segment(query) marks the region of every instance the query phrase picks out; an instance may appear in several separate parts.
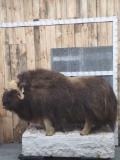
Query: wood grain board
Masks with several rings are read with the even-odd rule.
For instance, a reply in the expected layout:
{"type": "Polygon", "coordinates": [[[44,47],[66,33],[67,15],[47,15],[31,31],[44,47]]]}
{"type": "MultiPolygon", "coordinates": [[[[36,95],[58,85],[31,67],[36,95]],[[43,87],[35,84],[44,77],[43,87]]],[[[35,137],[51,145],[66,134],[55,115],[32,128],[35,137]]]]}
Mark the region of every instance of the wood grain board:
{"type": "MultiPolygon", "coordinates": [[[[2,96],[3,88],[7,88],[7,83],[12,79],[16,78],[17,74],[28,69],[42,68],[51,69],[51,58],[50,56],[51,48],[82,47],[107,46],[112,45],[113,41],[113,26],[111,22],[109,23],[97,23],[81,24],[59,25],[30,27],[4,28],[0,28],[0,96],[2,96]]],[[[119,27],[118,30],[120,29],[120,0],[103,0],[105,1],[97,0],[28,0],[0,0],[0,22],[24,22],[42,20],[66,19],[77,18],[90,18],[99,17],[118,16],[119,27]]],[[[20,139],[20,133],[24,130],[25,126],[23,121],[20,121],[18,117],[10,112],[6,111],[2,108],[2,104],[0,101],[0,143],[5,142],[18,142],[20,139]]],[[[120,31],[119,30],[118,34],[118,71],[119,73],[120,57],[120,31]]]]}

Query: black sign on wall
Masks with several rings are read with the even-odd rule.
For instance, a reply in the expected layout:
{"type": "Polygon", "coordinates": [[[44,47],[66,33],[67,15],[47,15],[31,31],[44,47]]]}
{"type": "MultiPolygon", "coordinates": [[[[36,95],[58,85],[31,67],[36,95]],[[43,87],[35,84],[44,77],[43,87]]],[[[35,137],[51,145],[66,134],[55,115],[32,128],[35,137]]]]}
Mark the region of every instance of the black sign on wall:
{"type": "Polygon", "coordinates": [[[51,49],[51,60],[52,70],[54,70],[62,73],[66,75],[73,76],[75,75],[80,76],[87,75],[91,75],[90,73],[95,76],[95,75],[100,76],[104,78],[112,85],[113,85],[113,76],[110,74],[113,70],[113,47],[111,46],[104,46],[102,47],[85,47],[61,48],[55,48],[51,49]]]}

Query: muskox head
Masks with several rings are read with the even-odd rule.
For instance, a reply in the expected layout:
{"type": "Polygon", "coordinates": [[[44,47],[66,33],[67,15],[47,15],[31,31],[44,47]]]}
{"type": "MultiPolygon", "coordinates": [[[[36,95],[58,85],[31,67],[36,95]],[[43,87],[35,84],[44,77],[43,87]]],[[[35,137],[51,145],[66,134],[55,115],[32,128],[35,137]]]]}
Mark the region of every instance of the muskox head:
{"type": "Polygon", "coordinates": [[[12,80],[8,85],[7,90],[6,88],[3,94],[2,101],[4,108],[10,110],[14,110],[16,106],[18,106],[19,101],[22,101],[24,99],[24,95],[23,91],[24,93],[23,87],[22,90],[18,87],[18,83],[14,80],[12,80]]]}

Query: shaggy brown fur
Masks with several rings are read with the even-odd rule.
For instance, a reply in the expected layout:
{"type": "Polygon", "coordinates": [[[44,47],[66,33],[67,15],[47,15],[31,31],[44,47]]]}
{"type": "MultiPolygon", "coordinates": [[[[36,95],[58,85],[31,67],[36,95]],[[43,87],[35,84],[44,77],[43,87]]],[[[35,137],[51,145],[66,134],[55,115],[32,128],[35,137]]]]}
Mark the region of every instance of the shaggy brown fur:
{"type": "Polygon", "coordinates": [[[93,125],[96,126],[106,125],[108,124],[113,132],[115,125],[117,113],[117,101],[114,93],[112,88],[104,79],[97,77],[74,77],[69,78],[57,72],[41,69],[37,69],[39,70],[27,71],[22,73],[17,76],[20,81],[18,85],[20,89],[24,86],[24,99],[20,100],[18,97],[18,91],[14,89],[10,91],[5,91],[3,95],[3,105],[5,108],[18,114],[19,117],[27,121],[37,122],[39,121],[46,130],[46,135],[52,135],[57,130],[66,131],[67,127],[72,125],[77,124],[84,122],[84,127],[82,131],[81,130],[81,135],[89,134],[93,125]]]}

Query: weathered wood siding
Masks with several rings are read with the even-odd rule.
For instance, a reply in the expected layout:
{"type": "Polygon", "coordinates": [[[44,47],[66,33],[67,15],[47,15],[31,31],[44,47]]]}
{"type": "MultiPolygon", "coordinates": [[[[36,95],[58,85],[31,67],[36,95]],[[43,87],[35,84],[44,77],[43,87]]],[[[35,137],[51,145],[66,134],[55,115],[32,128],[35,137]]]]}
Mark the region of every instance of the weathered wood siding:
{"type": "MultiPolygon", "coordinates": [[[[2,96],[3,90],[7,85],[8,81],[16,77],[19,72],[29,69],[41,68],[45,68],[50,69],[50,48],[73,47],[101,46],[105,46],[112,45],[112,23],[90,23],[88,24],[78,24],[49,26],[31,27],[6,28],[0,28],[0,96],[2,96]]],[[[59,19],[100,17],[117,16],[120,20],[120,0],[56,0],[0,0],[0,23],[5,22],[21,22],[34,21],[42,19],[59,19]]],[[[0,142],[19,142],[21,134],[26,126],[25,122],[20,121],[18,117],[10,112],[3,110],[1,100],[0,103],[0,142]]],[[[118,34],[118,44],[119,48],[118,53],[118,83],[120,79],[120,32],[118,34]]]]}

